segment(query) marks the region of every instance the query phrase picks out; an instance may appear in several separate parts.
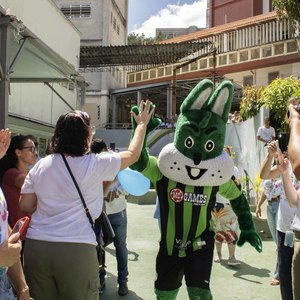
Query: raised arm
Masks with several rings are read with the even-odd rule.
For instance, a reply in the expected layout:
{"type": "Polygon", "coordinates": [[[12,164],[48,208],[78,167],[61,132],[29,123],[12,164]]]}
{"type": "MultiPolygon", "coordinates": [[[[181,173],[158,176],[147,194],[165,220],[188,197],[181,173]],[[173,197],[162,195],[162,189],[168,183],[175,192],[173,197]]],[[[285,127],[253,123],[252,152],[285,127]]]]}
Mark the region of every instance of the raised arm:
{"type": "Polygon", "coordinates": [[[150,110],[150,106],[151,102],[148,100],[146,101],[146,105],[144,105],[144,101],[142,99],[139,109],[139,114],[134,113],[136,112],[131,112],[134,118],[137,125],[136,129],[130,143],[127,151],[120,152],[121,160],[121,169],[125,169],[134,163],[139,159],[143,145],[144,140],[147,128],[147,125],[153,113],[154,109],[150,110]]]}
{"type": "Polygon", "coordinates": [[[0,159],[5,155],[8,148],[10,144],[10,138],[11,134],[9,130],[9,129],[5,129],[0,130],[0,159]]]}
{"type": "Polygon", "coordinates": [[[288,159],[284,159],[282,163],[278,166],[278,170],[280,171],[283,183],[285,194],[288,201],[291,207],[296,207],[299,196],[299,195],[294,186],[290,177],[289,172],[289,163],[288,159]]]}
{"type": "Polygon", "coordinates": [[[300,116],[298,112],[296,111],[295,106],[295,105],[299,104],[297,100],[290,100],[289,107],[289,117],[290,135],[288,149],[289,157],[292,167],[294,173],[297,179],[300,180],[300,146],[299,148],[300,142],[300,116]]]}
{"type": "Polygon", "coordinates": [[[276,153],[276,141],[273,141],[268,144],[267,149],[268,150],[267,155],[261,167],[260,173],[260,177],[263,179],[274,179],[280,176],[280,172],[277,170],[277,166],[272,167],[272,163],[276,153]]]}

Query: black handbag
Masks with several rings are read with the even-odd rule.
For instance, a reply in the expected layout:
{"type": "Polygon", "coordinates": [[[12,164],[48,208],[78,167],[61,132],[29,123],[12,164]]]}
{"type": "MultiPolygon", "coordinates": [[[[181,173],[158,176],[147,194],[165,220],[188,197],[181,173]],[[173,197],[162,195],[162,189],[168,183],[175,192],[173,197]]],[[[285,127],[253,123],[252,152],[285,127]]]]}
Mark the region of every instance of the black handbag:
{"type": "Polygon", "coordinates": [[[61,155],[71,177],[78,192],[84,208],[87,217],[91,225],[96,237],[97,243],[97,252],[98,260],[100,265],[104,265],[104,247],[108,245],[113,242],[113,238],[115,237],[114,231],[108,218],[106,213],[103,210],[99,218],[97,218],[94,223],[84,199],[80,189],[75,178],[65,157],[61,152],[61,155]]]}
{"type": "Polygon", "coordinates": [[[113,242],[115,235],[115,234],[109,219],[105,211],[102,211],[101,215],[95,221],[95,228],[96,236],[99,240],[99,244],[100,243],[102,247],[105,247],[113,242]]]}

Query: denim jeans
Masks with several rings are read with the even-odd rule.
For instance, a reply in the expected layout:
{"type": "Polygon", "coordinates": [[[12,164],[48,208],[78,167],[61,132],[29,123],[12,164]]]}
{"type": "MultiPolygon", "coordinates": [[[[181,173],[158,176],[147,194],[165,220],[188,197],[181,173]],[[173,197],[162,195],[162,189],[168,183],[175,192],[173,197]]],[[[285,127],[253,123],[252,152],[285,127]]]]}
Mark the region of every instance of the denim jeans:
{"type": "Polygon", "coordinates": [[[270,230],[272,237],[276,244],[277,244],[277,237],[276,228],[278,211],[279,205],[279,201],[275,202],[269,202],[267,206],[267,220],[270,230]]]}
{"type": "Polygon", "coordinates": [[[279,272],[280,288],[282,300],[293,300],[292,285],[292,262],[293,256],[294,250],[295,249],[288,246],[284,246],[285,234],[285,233],[278,231],[277,230],[278,238],[278,256],[279,272]]]}
{"type": "Polygon", "coordinates": [[[8,278],[6,274],[2,274],[4,275],[0,276],[0,299],[3,300],[14,300],[15,298],[11,285],[8,278]]]}
{"type": "MultiPolygon", "coordinates": [[[[267,206],[267,220],[268,224],[272,237],[276,244],[277,246],[277,232],[276,228],[278,211],[279,205],[279,201],[275,202],[269,202],[267,206]]],[[[279,279],[279,273],[278,254],[277,257],[276,265],[274,273],[273,278],[279,279]]]]}
{"type": "Polygon", "coordinates": [[[116,250],[116,254],[118,274],[118,283],[128,282],[128,253],[126,244],[127,232],[127,216],[126,209],[116,214],[109,214],[108,217],[110,221],[115,233],[114,244],[116,250]]]}

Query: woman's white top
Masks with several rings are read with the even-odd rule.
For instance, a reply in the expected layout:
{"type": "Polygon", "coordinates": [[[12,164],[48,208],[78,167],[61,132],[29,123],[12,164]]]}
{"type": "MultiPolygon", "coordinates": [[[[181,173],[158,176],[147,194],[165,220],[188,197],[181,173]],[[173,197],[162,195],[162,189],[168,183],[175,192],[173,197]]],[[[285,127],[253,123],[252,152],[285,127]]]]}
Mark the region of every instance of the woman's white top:
{"type": "MultiPolygon", "coordinates": [[[[287,231],[291,230],[293,221],[296,213],[296,208],[292,208],[289,204],[285,194],[283,185],[281,182],[281,187],[280,200],[277,218],[277,230],[284,233],[287,231]]],[[[292,182],[296,190],[300,189],[299,188],[299,182],[296,178],[292,171],[291,165],[289,163],[289,175],[292,182]]]]}
{"type": "MultiPolygon", "coordinates": [[[[57,242],[67,242],[84,243],[96,245],[96,239],[90,223],[86,215],[81,199],[63,160],[60,154],[52,154],[38,161],[28,174],[21,190],[21,194],[35,193],[37,200],[37,208],[32,216],[29,228],[27,232],[27,238],[44,241],[57,242]]],[[[103,205],[103,181],[112,181],[120,170],[121,164],[121,159],[118,153],[108,153],[106,154],[91,154],[78,157],[67,157],[67,161],[79,186],[91,215],[95,219],[100,215],[103,205]]]]}
{"type": "MultiPolygon", "coordinates": [[[[3,193],[0,187],[0,244],[2,244],[8,237],[8,214],[6,201],[3,193]]],[[[7,271],[7,267],[0,267],[0,277],[4,276],[7,271]]]]}

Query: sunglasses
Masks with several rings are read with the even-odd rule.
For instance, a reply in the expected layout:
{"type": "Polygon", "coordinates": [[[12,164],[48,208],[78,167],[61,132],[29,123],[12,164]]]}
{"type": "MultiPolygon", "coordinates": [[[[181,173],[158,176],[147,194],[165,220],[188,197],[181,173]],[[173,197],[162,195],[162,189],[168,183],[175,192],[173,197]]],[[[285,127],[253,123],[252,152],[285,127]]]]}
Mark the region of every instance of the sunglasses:
{"type": "Polygon", "coordinates": [[[23,147],[22,150],[24,149],[28,149],[30,152],[35,153],[37,149],[35,146],[25,146],[27,147],[23,147]]]}

